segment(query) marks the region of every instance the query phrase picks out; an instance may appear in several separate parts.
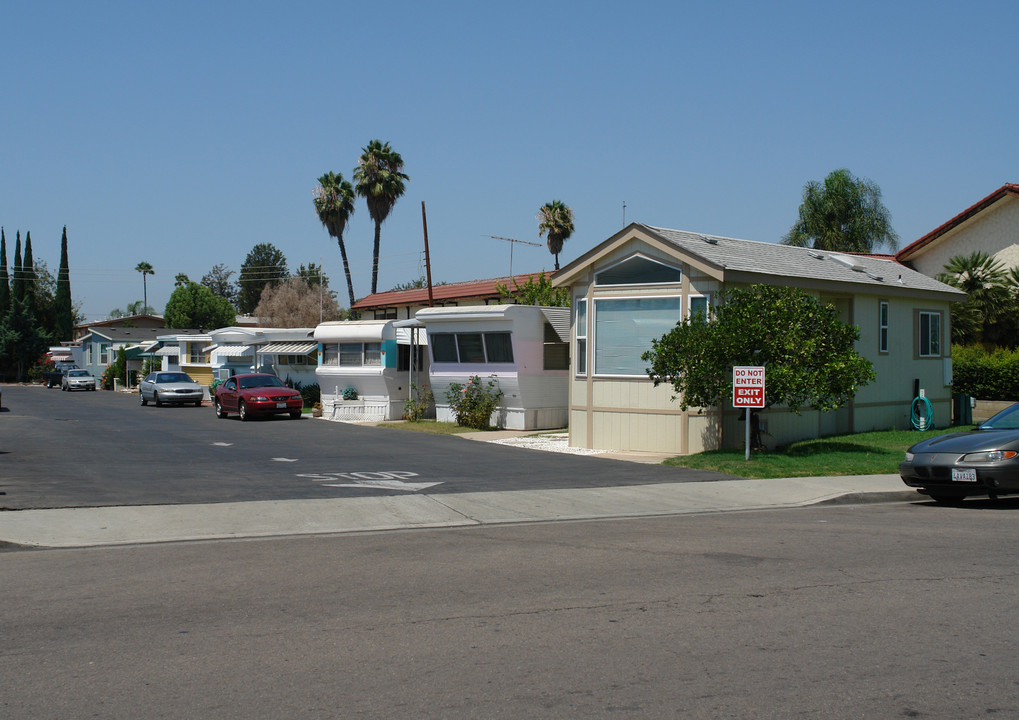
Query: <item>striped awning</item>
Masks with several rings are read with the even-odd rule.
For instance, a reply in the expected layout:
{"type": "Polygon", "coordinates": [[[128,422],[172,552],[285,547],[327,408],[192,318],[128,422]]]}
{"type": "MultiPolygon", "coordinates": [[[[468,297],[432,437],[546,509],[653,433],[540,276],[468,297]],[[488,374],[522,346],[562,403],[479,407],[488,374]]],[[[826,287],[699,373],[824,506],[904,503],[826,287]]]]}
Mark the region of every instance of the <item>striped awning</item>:
{"type": "Polygon", "coordinates": [[[317,350],[318,344],[315,342],[278,342],[274,343],[269,343],[259,348],[257,353],[264,354],[295,354],[299,355],[309,353],[314,350],[317,350]]]}
{"type": "Polygon", "coordinates": [[[153,353],[157,356],[179,356],[180,353],[179,346],[165,346],[159,349],[153,353]]]}
{"type": "MultiPolygon", "coordinates": [[[[214,347],[218,356],[221,357],[233,357],[246,356],[251,354],[251,346],[245,345],[222,344],[214,347]]],[[[207,351],[211,348],[206,348],[203,350],[207,351]]]]}

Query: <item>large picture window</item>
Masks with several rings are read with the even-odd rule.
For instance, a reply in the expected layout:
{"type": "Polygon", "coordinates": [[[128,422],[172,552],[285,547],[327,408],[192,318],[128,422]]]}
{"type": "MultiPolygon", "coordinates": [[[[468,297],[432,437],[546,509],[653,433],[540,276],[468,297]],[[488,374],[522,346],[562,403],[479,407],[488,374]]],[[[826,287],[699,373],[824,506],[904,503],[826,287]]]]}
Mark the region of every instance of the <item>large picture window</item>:
{"type": "Polygon", "coordinates": [[[487,363],[513,363],[511,332],[495,332],[493,333],[443,333],[429,334],[429,343],[432,348],[433,361],[437,363],[482,364],[487,363]]]}
{"type": "Polygon", "coordinates": [[[681,297],[653,298],[595,299],[594,373],[598,375],[646,376],[647,363],[640,358],[642,354],[651,349],[651,340],[659,338],[671,330],[681,318],[681,297]]]}
{"type": "Polygon", "coordinates": [[[381,343],[373,342],[365,343],[339,343],[338,353],[339,367],[381,366],[381,343]]]}

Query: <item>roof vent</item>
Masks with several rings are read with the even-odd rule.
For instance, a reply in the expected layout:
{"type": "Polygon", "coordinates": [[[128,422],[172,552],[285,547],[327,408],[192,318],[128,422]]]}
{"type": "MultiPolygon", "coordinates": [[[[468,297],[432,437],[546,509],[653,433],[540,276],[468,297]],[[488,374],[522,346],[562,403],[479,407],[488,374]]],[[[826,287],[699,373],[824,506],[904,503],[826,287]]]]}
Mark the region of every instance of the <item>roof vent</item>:
{"type": "Polygon", "coordinates": [[[865,267],[856,259],[845,255],[833,253],[829,255],[832,260],[852,270],[859,272],[865,272],[865,267]]]}
{"type": "Polygon", "coordinates": [[[808,250],[808,255],[817,259],[824,259],[825,256],[820,253],[813,250],[808,250]]]}
{"type": "Polygon", "coordinates": [[[878,281],[883,281],[883,276],[880,276],[868,271],[866,271],[866,275],[872,279],[878,281]]]}
{"type": "Polygon", "coordinates": [[[709,244],[715,245],[719,244],[717,238],[700,235],[701,239],[709,244]]]}

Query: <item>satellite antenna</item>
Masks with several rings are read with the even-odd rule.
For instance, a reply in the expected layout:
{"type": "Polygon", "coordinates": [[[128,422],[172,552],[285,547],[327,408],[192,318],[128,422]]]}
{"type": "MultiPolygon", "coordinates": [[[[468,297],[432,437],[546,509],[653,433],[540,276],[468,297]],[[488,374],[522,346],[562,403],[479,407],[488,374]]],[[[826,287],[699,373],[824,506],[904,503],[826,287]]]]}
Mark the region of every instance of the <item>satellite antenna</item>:
{"type": "Polygon", "coordinates": [[[506,241],[510,243],[510,255],[509,278],[512,282],[513,275],[512,270],[513,246],[518,243],[538,247],[542,247],[541,243],[539,243],[528,241],[524,241],[512,238],[488,235],[491,238],[506,241]]]}

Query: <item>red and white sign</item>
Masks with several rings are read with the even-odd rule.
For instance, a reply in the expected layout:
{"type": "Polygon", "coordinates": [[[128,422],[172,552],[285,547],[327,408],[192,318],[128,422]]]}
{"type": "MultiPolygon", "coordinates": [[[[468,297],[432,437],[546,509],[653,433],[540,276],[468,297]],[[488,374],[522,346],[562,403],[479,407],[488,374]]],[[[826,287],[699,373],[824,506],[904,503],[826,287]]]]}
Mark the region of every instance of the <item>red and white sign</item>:
{"type": "Polygon", "coordinates": [[[733,406],[737,408],[765,408],[765,368],[752,366],[733,367],[733,406]]]}

